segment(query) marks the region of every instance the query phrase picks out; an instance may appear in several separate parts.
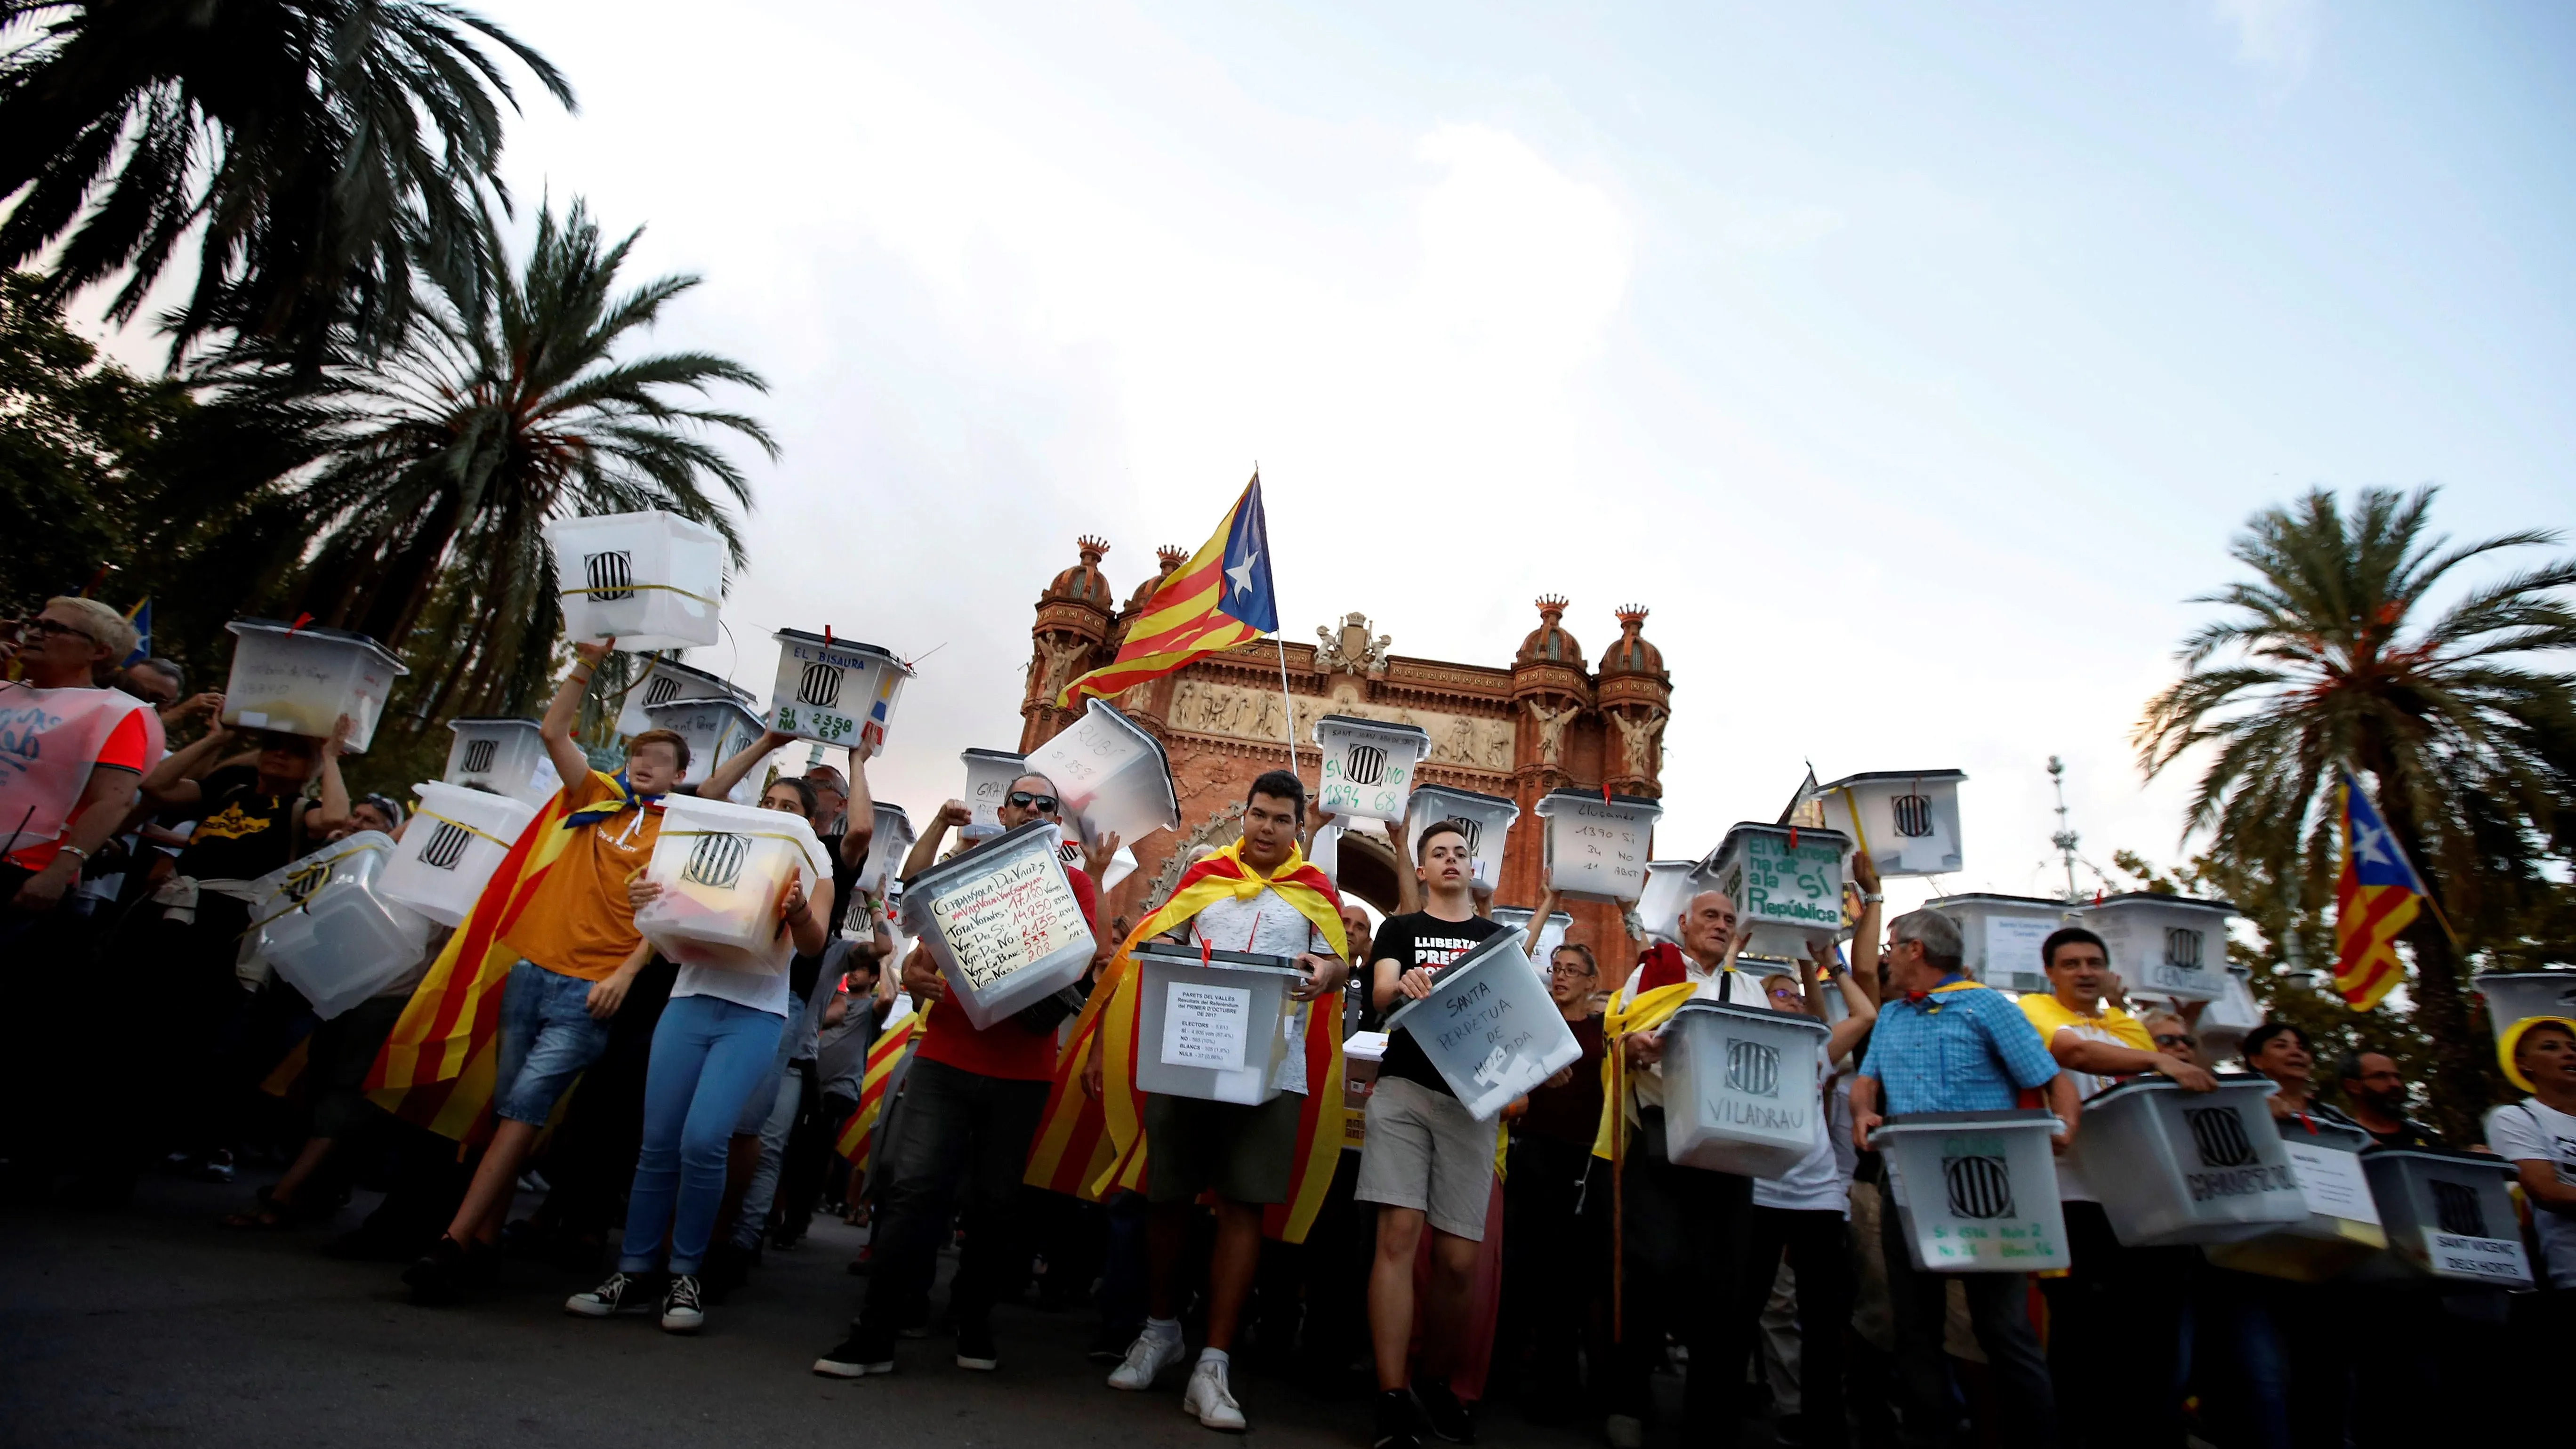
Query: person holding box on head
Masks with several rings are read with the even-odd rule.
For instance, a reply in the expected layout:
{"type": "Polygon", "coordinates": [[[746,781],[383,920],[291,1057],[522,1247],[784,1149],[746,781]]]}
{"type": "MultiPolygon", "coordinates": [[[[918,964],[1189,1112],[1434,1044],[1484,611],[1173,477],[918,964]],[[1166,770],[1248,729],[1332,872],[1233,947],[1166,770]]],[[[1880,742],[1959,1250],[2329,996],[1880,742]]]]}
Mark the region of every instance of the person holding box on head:
{"type": "MultiPolygon", "coordinates": [[[[1472,1438],[1472,1420],[1449,1386],[1452,1350],[1462,1337],[1490,1199],[1499,1120],[1479,1122],[1468,1112],[1409,1031],[1398,1030],[1388,1042],[1375,1088],[1366,1105],[1367,1126],[1355,1197],[1377,1205],[1376,1248],[1368,1285],[1368,1312],[1378,1388],[1376,1442],[1380,1449],[1412,1449],[1419,1413],[1442,1439],[1462,1443],[1472,1438]],[[1417,1317],[1413,1274],[1425,1224],[1432,1233],[1429,1301],[1422,1310],[1424,1361],[1407,1390],[1407,1359],[1417,1317]]],[[[1462,823],[1443,820],[1427,827],[1419,840],[1423,910],[1389,917],[1374,935],[1371,987],[1374,1006],[1381,1014],[1431,995],[1434,976],[1504,927],[1474,910],[1470,837],[1462,823]]]]}
{"type": "MultiPolygon", "coordinates": [[[[2061,1157],[2057,1172],[2072,1264],[2067,1274],[2041,1282],[2050,1312],[2048,1359],[2056,1391],[2071,1401],[2096,1404],[2113,1401],[2128,1383],[2145,1385],[2127,1414],[2067,1423],[2066,1438],[2088,1446],[2157,1445],[2178,1449],[2185,1435],[2175,1371],[2181,1339],[2181,1297],[2173,1289],[2200,1257],[2192,1247],[2132,1248],[2124,1246],[2074,1163],[2061,1157]]],[[[2018,1004],[2070,1081],[2079,1102],[2127,1077],[2161,1074],[2189,1092],[2208,1092],[2218,1085],[2211,1072],[2159,1050],[2145,1025],[2105,998],[2117,984],[2103,940],[2083,927],[2064,927],[2044,938],[2040,951],[2049,994],[2024,994],[2018,1004]]]]}
{"type": "MultiPolygon", "coordinates": [[[[2023,1093],[2036,1092],[2065,1126],[2055,1145],[2061,1153],[2074,1137],[2079,1108],[2074,1081],[2051,1056],[2030,1021],[2009,999],[1963,975],[1961,932],[1948,917],[1926,908],[1891,921],[1884,958],[1888,991],[1850,1101],[1855,1146],[1866,1151],[1883,1115],[2012,1110],[2023,1093]]],[[[2026,1307],[2028,1275],[2019,1273],[1937,1274],[1915,1268],[1896,1212],[1882,1217],[1882,1238],[1897,1345],[1897,1383],[1903,1441],[1911,1447],[1947,1443],[1951,1436],[1951,1397],[1942,1351],[1947,1284],[1954,1275],[1966,1290],[1971,1322],[1994,1373],[2003,1441],[2025,1449],[2051,1449],[2059,1441],[2052,1381],[2026,1307]]]]}
{"type": "Polygon", "coordinates": [[[1659,941],[1649,947],[1614,998],[1605,1023],[1605,1101],[1594,1156],[1613,1160],[1618,1250],[1613,1266],[1619,1340],[1609,1380],[1606,1434],[1615,1449],[1636,1449],[1651,1411],[1651,1381],[1668,1331],[1687,1345],[1694,1367],[1687,1380],[1683,1414],[1684,1437],[1715,1443],[1733,1421],[1735,1388],[1723,1365],[1726,1317],[1732,1308],[1753,1179],[1675,1164],[1666,1152],[1661,1030],[1684,1001],[1699,997],[1757,1009],[1765,1004],[1761,986],[1733,965],[1749,933],[1739,933],[1736,904],[1723,892],[1703,891],[1688,900],[1677,923],[1680,945],[1659,941]]]}
{"type": "Polygon", "coordinates": [[[1343,1140],[1340,992],[1347,976],[1341,902],[1330,880],[1306,862],[1298,842],[1307,795],[1296,775],[1274,769],[1257,778],[1246,793],[1240,838],[1190,866],[1167,901],[1132,930],[1088,1003],[1062,1059],[1027,1181],[1093,1198],[1121,1186],[1148,1197],[1149,1317],[1108,1382],[1114,1388],[1142,1392],[1186,1356],[1179,1319],[1190,1287],[1185,1269],[1198,1197],[1210,1192],[1217,1198],[1215,1243],[1208,1269],[1207,1341],[1185,1387],[1181,1408],[1210,1428],[1242,1430],[1246,1420],[1229,1386],[1230,1353],[1254,1279],[1264,1232],[1302,1243],[1330,1185],[1343,1140]],[[1142,944],[1177,931],[1203,950],[1256,953],[1295,962],[1281,1017],[1277,1094],[1255,1105],[1139,1091],[1133,1077],[1137,1054],[1157,1045],[1140,1041],[1142,970],[1132,953],[1142,944]]]}
{"type": "Polygon", "coordinates": [[[574,643],[577,661],[549,702],[540,735],[565,786],[529,829],[561,832],[514,917],[503,920],[500,943],[519,954],[502,989],[492,1106],[497,1123],[467,1192],[443,1236],[403,1275],[419,1302],[443,1303],[492,1270],[499,1231],[522,1164],[560,1097],[606,1048],[614,998],[623,988],[609,983],[650,955],[635,924],[626,884],[650,862],[661,829],[661,798],[677,786],[689,763],[687,742],[671,731],[650,730],[629,739],[625,767],[613,776],[593,769],[573,737],[580,704],[598,662],[615,642],[574,643]]]}
{"type": "MultiPolygon", "coordinates": [[[[957,1367],[987,1372],[999,1366],[989,1320],[992,1307],[1028,1262],[1023,1227],[1011,1207],[1057,1064],[1055,1022],[1037,1028],[1014,1015],[978,1030],[946,996],[947,984],[928,950],[917,943],[902,965],[902,984],[929,1012],[902,1097],[904,1125],[885,1161],[869,1169],[880,1181],[867,1300],[848,1337],[813,1361],[813,1373],[846,1379],[893,1372],[896,1335],[924,1320],[939,1248],[947,1238],[951,1202],[962,1184],[966,1193],[966,1237],[952,1291],[957,1367]]],[[[1057,786],[1042,773],[1015,777],[997,811],[1003,831],[1059,816],[1057,786]]],[[[914,843],[901,870],[909,880],[937,864],[948,832],[972,823],[971,806],[951,799],[914,843]]],[[[1097,893],[1088,873],[1068,870],[1065,877],[1086,920],[1096,928],[1097,893]]]]}

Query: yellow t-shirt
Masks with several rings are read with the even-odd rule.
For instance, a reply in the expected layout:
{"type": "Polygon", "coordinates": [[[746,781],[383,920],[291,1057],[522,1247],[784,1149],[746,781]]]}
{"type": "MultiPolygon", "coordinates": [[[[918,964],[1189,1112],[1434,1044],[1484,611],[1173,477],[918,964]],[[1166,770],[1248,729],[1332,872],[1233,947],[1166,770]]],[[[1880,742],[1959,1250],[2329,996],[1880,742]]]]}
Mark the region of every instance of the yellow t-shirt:
{"type": "MultiPolygon", "coordinates": [[[[2046,993],[2029,993],[2019,997],[2020,1006],[2045,1043],[2053,1043],[2059,1031],[2072,1031],[2082,1038],[2154,1052],[2154,1042],[2141,1023],[2119,1008],[2105,1004],[2097,1016],[2083,1016],[2046,993]]],[[[2114,1083],[2110,1077],[2068,1069],[2080,1099],[2086,1098],[2114,1083]]]]}
{"type": "MultiPolygon", "coordinates": [[[[640,940],[626,888],[628,878],[650,861],[662,823],[660,811],[639,808],[623,811],[597,824],[581,826],[549,868],[543,883],[504,937],[504,944],[544,969],[586,981],[604,980],[618,968],[640,940]]],[[[611,797],[612,791],[603,775],[590,771],[565,787],[568,806],[576,811],[611,797]]]]}

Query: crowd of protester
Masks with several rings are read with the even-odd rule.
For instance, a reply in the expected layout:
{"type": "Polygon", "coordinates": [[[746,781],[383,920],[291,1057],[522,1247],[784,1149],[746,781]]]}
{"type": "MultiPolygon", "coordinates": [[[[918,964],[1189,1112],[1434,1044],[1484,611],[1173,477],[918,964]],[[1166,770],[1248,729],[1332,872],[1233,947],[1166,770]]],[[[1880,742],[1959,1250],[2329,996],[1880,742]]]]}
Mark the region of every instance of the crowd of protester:
{"type": "MultiPolygon", "coordinates": [[[[905,1340],[943,1334],[959,1370],[1001,1369],[997,1310],[1028,1298],[1095,1307],[1108,1387],[1140,1393],[1179,1377],[1184,1412],[1226,1431],[1287,1385],[1370,1395],[1376,1449],[1471,1441],[1489,1404],[1636,1447],[1675,1405],[1681,1443],[1730,1443],[1752,1421],[1792,1444],[2226,1445],[2408,1444],[2477,1430],[2539,1403],[2576,1330],[2576,1027],[2530,1022],[2506,1046],[2523,1099],[2492,1112],[2481,1143],[2448,1143],[2418,1119],[2395,1057],[2362,1050],[2324,1079],[2304,1031],[2268,1021],[2225,1063],[2204,1056],[2195,1007],[2132,1011],[2099,936],[2068,926],[2041,947],[2049,990],[2014,998],[1966,978],[1959,926],[1932,909],[1888,919],[1865,852],[1849,960],[1820,947],[1802,964],[1754,961],[1727,896],[1698,894],[1633,963],[1569,940],[1538,963],[1583,1056],[1493,1120],[1478,1121],[1407,1033],[1393,1033],[1366,1101],[1361,1146],[1341,1147],[1342,1083],[1306,1079],[1311,1044],[1371,1029],[1498,930],[1461,826],[1392,829],[1404,909],[1376,920],[1305,862],[1318,819],[1294,773],[1264,773],[1245,796],[1240,837],[1201,856],[1134,934],[1295,962],[1280,1095],[1256,1106],[1135,1092],[1067,1004],[972,1026],[923,947],[897,961],[884,896],[859,890],[875,817],[864,776],[821,766],[766,781],[758,804],[802,818],[825,847],[829,871],[777,902],[794,962],[774,977],[668,963],[634,924],[668,793],[728,794],[791,738],[765,735],[688,787],[689,744],[664,729],[632,736],[617,772],[595,770],[573,733],[601,649],[583,645],[541,722],[571,837],[510,932],[490,1112],[472,1150],[388,1113],[362,1088],[441,940],[372,998],[319,1024],[291,986],[241,961],[249,882],[336,838],[409,828],[399,802],[348,793],[332,740],[238,730],[166,660],[131,663],[133,627],[97,602],[59,597],[16,632],[0,702],[0,799],[15,822],[0,880],[0,936],[21,1021],[91,1028],[21,1031],[8,1070],[25,1104],[78,1079],[99,1110],[12,1113],[4,1150],[13,1190],[95,1208],[124,1202],[148,1169],[230,1180],[253,1153],[283,1170],[225,1223],[246,1233],[330,1222],[365,1183],[375,1206],[321,1250],[396,1264],[416,1301],[470,1313],[512,1254],[603,1277],[565,1302],[587,1319],[641,1311],[686,1334],[829,1211],[868,1227],[854,1320],[811,1371],[849,1379],[896,1372],[905,1340]],[[2276,1116],[2356,1127],[2379,1149],[2474,1146],[2512,1162],[2531,1219],[2535,1294],[2294,1282],[2216,1267],[2193,1248],[2127,1248],[2072,1164],[2059,1168],[2072,1268],[2060,1275],[1925,1272],[1912,1264],[1871,1132],[1890,1116],[2046,1106],[2070,1139],[2093,1092],[2150,1074],[2196,1093],[2241,1070],[2270,1080],[2276,1116]],[[1830,1127],[1792,1170],[1761,1181],[1682,1165],[1667,1155],[1657,1009],[1686,983],[1692,996],[1830,1022],[1816,1099],[1830,1127]],[[1032,1146],[1064,1111],[1150,1137],[1139,1168],[1097,1203],[1032,1187],[1032,1146]],[[927,1009],[857,1172],[835,1141],[860,1104],[872,1044],[914,1009],[927,1009]],[[131,980],[130,1071],[100,1074],[97,970],[131,980]],[[1271,1231],[1284,1206],[1319,1203],[1301,1234],[1271,1231]],[[1243,1367],[1289,1370],[1249,1394],[1243,1367]],[[956,1247],[954,1274],[934,1310],[940,1259],[956,1247]]],[[[1067,875],[1101,948],[1089,986],[1102,986],[1132,923],[1096,919],[1112,836],[1067,875]]],[[[962,847],[970,811],[950,801],[889,878],[913,877],[962,847]]],[[[1000,826],[1062,817],[1056,783],[1035,773],[1010,782],[1000,826]]]]}

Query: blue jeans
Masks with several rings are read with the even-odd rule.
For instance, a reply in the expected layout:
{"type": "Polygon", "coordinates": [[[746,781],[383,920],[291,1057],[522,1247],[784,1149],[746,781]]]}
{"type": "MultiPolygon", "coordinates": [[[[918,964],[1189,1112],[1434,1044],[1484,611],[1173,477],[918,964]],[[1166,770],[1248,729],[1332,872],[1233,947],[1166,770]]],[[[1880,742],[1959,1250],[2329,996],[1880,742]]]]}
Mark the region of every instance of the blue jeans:
{"type": "Polygon", "coordinates": [[[715,997],[685,996],[670,1000],[655,1031],[646,1080],[643,1141],[630,1194],[620,1268],[632,1274],[658,1267],[664,1232],[671,1236],[668,1271],[694,1275],[704,1259],[724,1189],[728,1141],[747,1097],[768,1079],[785,1018],[715,997]]]}
{"type": "Polygon", "coordinates": [[[591,1018],[585,1005],[592,982],[556,973],[523,958],[515,964],[504,986],[499,1026],[494,1101],[499,1118],[531,1125],[543,1125],[572,1081],[603,1054],[609,1041],[610,1023],[591,1018]]]}

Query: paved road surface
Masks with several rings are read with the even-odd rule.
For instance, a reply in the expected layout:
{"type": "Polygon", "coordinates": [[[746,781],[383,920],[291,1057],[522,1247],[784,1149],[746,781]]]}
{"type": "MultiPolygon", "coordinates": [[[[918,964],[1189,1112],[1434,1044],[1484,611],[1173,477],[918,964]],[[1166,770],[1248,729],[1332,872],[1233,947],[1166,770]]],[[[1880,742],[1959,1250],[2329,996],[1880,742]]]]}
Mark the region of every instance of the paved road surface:
{"type": "MultiPolygon", "coordinates": [[[[407,1303],[392,1265],[335,1263],[314,1251],[322,1230],[264,1233],[222,1230],[214,1218],[246,1201],[247,1189],[148,1179],[132,1209],[94,1216],[22,1208],[0,1221],[0,1443],[12,1446],[386,1446],[616,1446],[620,1449],[686,1449],[690,1446],[1099,1446],[1103,1449],[1220,1449],[1226,1441],[1179,1414],[1178,1374],[1151,1395],[1115,1394],[1082,1356],[1094,1317],[1007,1307],[997,1319],[1003,1365],[994,1375],[955,1370],[945,1339],[905,1342],[898,1374],[851,1383],[812,1377],[810,1359],[839,1338],[861,1283],[843,1271],[860,1235],[832,1219],[819,1220],[802,1252],[774,1255],[693,1340],[662,1334],[649,1318],[575,1321],[559,1308],[566,1293],[588,1286],[536,1263],[510,1263],[501,1286],[459,1308],[429,1311],[407,1303]]],[[[1237,1375],[1256,1443],[1280,1449],[1368,1444],[1368,1410],[1363,1399],[1325,1400],[1284,1379],[1237,1375]]],[[[1573,1449],[1598,1437],[1533,1428],[1498,1410],[1479,1437],[1491,1449],[1573,1449]]]]}

